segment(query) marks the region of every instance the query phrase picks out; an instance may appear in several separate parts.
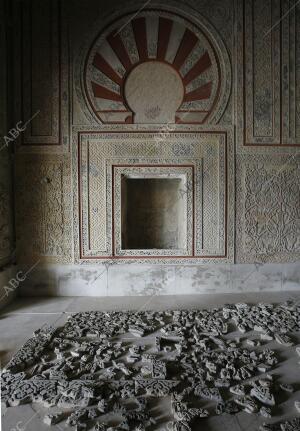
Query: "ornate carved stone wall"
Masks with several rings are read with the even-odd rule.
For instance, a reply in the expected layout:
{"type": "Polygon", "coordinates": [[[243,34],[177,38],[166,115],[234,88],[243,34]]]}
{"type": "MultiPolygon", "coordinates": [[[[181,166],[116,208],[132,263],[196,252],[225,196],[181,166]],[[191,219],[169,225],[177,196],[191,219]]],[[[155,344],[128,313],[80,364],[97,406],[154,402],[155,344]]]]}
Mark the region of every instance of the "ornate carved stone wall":
{"type": "Polygon", "coordinates": [[[299,164],[298,159],[300,140],[300,113],[299,109],[300,93],[300,77],[299,62],[300,56],[299,29],[300,9],[298,4],[288,0],[261,1],[251,0],[237,1],[237,21],[236,25],[237,45],[236,57],[237,85],[236,112],[237,135],[236,182],[237,187],[236,210],[236,262],[286,262],[299,260],[300,247],[299,242],[299,164]]]}
{"type": "Polygon", "coordinates": [[[59,0],[48,0],[41,2],[33,0],[26,0],[22,3],[14,2],[14,18],[15,36],[14,55],[15,67],[14,91],[17,96],[14,106],[14,122],[22,121],[24,128],[16,142],[15,188],[16,210],[17,261],[25,263],[48,262],[64,263],[72,261],[73,250],[72,237],[72,222],[71,161],[69,139],[71,104],[69,94],[70,82],[68,21],[65,15],[64,2],[59,0]]]}
{"type": "MultiPolygon", "coordinates": [[[[199,263],[294,261],[299,258],[300,249],[299,240],[299,168],[294,157],[300,144],[300,70],[299,5],[290,0],[221,0],[155,1],[145,6],[143,1],[126,2],[111,0],[108,5],[95,0],[80,1],[54,0],[13,1],[14,54],[15,62],[14,122],[22,121],[28,125],[16,144],[16,213],[18,258],[20,262],[31,261],[86,263],[109,259],[132,261],[129,256],[117,255],[113,243],[120,234],[114,215],[119,208],[113,206],[113,166],[126,163],[129,170],[138,165],[188,165],[204,175],[197,184],[194,214],[195,249],[192,257],[187,245],[188,258],[196,257],[199,263]],[[229,136],[225,163],[224,147],[210,136],[223,131],[229,136]],[[197,139],[191,139],[191,133],[197,133],[197,139]]],[[[144,251],[133,261],[145,262],[144,251]]],[[[172,262],[183,262],[177,254],[172,262]]]]}
{"type": "Polygon", "coordinates": [[[182,125],[164,137],[160,135],[159,129],[155,132],[148,127],[144,127],[144,131],[128,130],[124,133],[121,126],[115,127],[113,131],[103,128],[99,132],[99,127],[89,131],[79,130],[73,134],[73,162],[74,206],[74,239],[76,246],[75,254],[82,261],[109,258],[113,258],[130,260],[130,256],[135,259],[139,258],[144,261],[148,258],[161,257],[160,261],[167,262],[167,257],[172,257],[174,261],[196,261],[200,262],[204,260],[230,262],[233,258],[234,200],[233,144],[231,131],[213,126],[209,132],[194,126],[187,127],[182,125]],[[118,169],[125,168],[139,170],[141,175],[149,173],[151,169],[164,169],[166,173],[175,173],[176,167],[180,168],[191,167],[193,171],[187,185],[182,187],[180,199],[191,194],[186,211],[187,218],[191,220],[193,227],[189,230],[188,247],[184,250],[156,250],[134,250],[127,252],[120,250],[121,225],[119,200],[121,199],[118,182],[118,177],[113,174],[118,169]]]}

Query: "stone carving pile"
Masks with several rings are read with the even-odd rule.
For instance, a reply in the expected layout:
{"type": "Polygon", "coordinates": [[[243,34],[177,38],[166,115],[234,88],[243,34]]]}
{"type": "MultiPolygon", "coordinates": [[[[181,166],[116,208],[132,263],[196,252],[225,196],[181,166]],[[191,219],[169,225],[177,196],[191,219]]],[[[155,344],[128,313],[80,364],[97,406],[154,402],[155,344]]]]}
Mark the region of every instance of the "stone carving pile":
{"type": "MultiPolygon", "coordinates": [[[[277,352],[263,346],[270,341],[288,347],[294,344],[290,334],[300,329],[300,306],[289,302],[280,305],[262,304],[251,306],[243,303],[207,310],[152,312],[147,311],[129,312],[85,312],[72,315],[62,328],[45,327],[35,332],[6,366],[2,373],[2,402],[6,407],[29,403],[39,403],[48,408],[56,408],[44,417],[44,422],[50,426],[64,421],[76,430],[120,431],[124,430],[143,431],[150,427],[153,431],[159,424],[152,410],[153,400],[168,397],[172,418],[167,425],[168,430],[187,431],[210,415],[235,414],[241,411],[262,416],[262,421],[272,417],[278,393],[291,394],[293,386],[273,378],[272,371],[278,362],[277,352]],[[251,331],[251,337],[242,340],[242,335],[251,331]],[[233,338],[233,330],[242,334],[233,338]],[[205,408],[209,401],[211,407],[205,408]]],[[[280,424],[274,425],[262,424],[261,431],[272,430],[294,431],[299,430],[299,417],[280,424]]],[[[295,415],[300,411],[300,401],[295,401],[295,415]]],[[[299,347],[295,351],[300,355],[299,347]]]]}

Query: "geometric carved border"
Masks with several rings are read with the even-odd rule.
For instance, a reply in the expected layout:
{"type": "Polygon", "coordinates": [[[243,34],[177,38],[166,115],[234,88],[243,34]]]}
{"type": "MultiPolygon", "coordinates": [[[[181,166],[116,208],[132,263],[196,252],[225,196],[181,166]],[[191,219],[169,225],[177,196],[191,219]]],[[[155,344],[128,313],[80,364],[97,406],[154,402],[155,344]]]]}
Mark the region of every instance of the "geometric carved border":
{"type": "Polygon", "coordinates": [[[237,176],[238,180],[236,200],[237,204],[236,213],[236,263],[267,262],[284,262],[295,261],[300,258],[300,157],[276,155],[272,156],[254,156],[238,155],[237,160],[237,176]]]}
{"type": "Polygon", "coordinates": [[[166,133],[163,128],[151,131],[151,127],[144,126],[138,130],[133,126],[127,126],[124,132],[124,125],[99,129],[99,126],[89,130],[79,127],[73,130],[74,239],[75,245],[75,258],[78,263],[101,261],[107,259],[123,262],[147,262],[150,257],[152,263],[171,263],[232,262],[234,257],[234,182],[233,143],[231,130],[215,126],[208,131],[199,126],[176,126],[175,130],[166,133]],[[202,192],[204,204],[200,203],[201,190],[195,193],[195,255],[178,257],[174,256],[114,256],[112,218],[112,166],[125,164],[130,166],[139,165],[197,165],[195,183],[198,188],[203,187],[202,192]],[[198,177],[203,165],[202,179],[198,177]]]}
{"type": "MultiPolygon", "coordinates": [[[[132,166],[124,165],[113,165],[113,187],[114,191],[113,206],[113,252],[115,256],[132,257],[151,256],[158,257],[173,256],[178,257],[194,255],[194,222],[193,218],[194,212],[194,196],[195,192],[202,193],[202,186],[198,187],[194,183],[194,172],[198,165],[181,165],[165,165],[161,166],[157,165],[136,165],[132,166]],[[122,248],[122,226],[121,215],[122,211],[121,196],[121,183],[123,174],[127,177],[140,178],[184,178],[180,187],[177,200],[183,202],[184,212],[180,224],[186,228],[184,244],[186,245],[180,248],[164,249],[146,249],[132,250],[122,248]]],[[[198,167],[199,176],[201,177],[200,167],[198,167]]]]}

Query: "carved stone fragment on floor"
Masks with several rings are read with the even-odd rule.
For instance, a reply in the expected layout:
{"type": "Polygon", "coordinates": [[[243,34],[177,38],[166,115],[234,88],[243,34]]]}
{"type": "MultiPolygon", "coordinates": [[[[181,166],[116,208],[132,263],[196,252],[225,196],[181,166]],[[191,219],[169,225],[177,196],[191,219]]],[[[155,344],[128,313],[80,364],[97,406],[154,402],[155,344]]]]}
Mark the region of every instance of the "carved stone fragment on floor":
{"type": "MultiPolygon", "coordinates": [[[[211,310],[201,310],[117,312],[87,312],[72,314],[62,328],[43,328],[35,332],[33,337],[28,340],[7,365],[1,375],[2,387],[2,403],[4,407],[30,403],[39,403],[47,408],[67,409],[67,413],[62,412],[48,413],[43,420],[50,426],[64,421],[76,430],[93,429],[97,431],[155,431],[157,426],[152,415],[151,403],[159,402],[161,398],[171,397],[168,430],[191,431],[194,421],[205,421],[209,413],[218,415],[227,414],[234,415],[241,411],[270,418],[275,401],[274,394],[279,390],[286,398],[293,392],[293,385],[278,382],[271,373],[280,359],[276,349],[271,351],[266,344],[274,339],[273,344],[283,349],[293,345],[289,334],[300,330],[299,306],[292,304],[262,304],[250,305],[241,303],[211,310]],[[232,338],[229,333],[234,326],[247,335],[232,338]],[[106,421],[106,415],[117,417],[116,426],[106,421]],[[205,402],[213,405],[208,411],[202,407],[205,402]],[[250,340],[247,336],[248,331],[254,331],[250,340]],[[122,338],[130,336],[129,342],[122,338]]],[[[265,424],[261,429],[267,430],[299,431],[299,419],[292,419],[276,425],[265,424]]],[[[295,408],[300,414],[300,401],[295,401],[295,408]]],[[[296,347],[296,353],[300,356],[300,348],[296,347]]],[[[281,375],[279,381],[285,382],[281,375]]]]}

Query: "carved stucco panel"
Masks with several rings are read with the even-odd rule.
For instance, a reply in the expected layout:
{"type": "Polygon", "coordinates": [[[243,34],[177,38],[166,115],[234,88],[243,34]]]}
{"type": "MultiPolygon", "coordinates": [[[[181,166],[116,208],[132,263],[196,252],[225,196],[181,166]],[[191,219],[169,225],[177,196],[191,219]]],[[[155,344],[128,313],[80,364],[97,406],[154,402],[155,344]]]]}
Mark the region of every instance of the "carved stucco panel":
{"type": "Polygon", "coordinates": [[[293,261],[300,257],[300,163],[299,156],[275,156],[271,157],[259,156],[245,158],[239,157],[237,175],[238,179],[237,198],[237,262],[270,262],[293,261]]]}
{"type": "Polygon", "coordinates": [[[73,129],[73,147],[74,221],[75,256],[83,256],[78,259],[79,263],[98,258],[111,256],[112,244],[111,208],[112,198],[112,165],[124,164],[135,165],[141,164],[176,165],[190,163],[196,166],[203,164],[203,171],[197,167],[195,171],[195,219],[196,235],[195,244],[196,256],[210,256],[211,260],[224,254],[227,240],[227,258],[231,259],[233,251],[233,202],[234,194],[233,181],[232,142],[231,133],[216,127],[208,132],[198,127],[189,127],[191,133],[177,126],[175,131],[163,129],[161,133],[154,133],[144,126],[144,133],[133,126],[128,127],[128,132],[123,131],[121,126],[113,126],[115,133],[109,127],[99,132],[99,128],[92,128],[87,132],[82,128],[73,129]],[[227,212],[224,204],[228,198],[227,212]],[[78,154],[81,158],[78,164],[78,154]],[[78,135],[81,129],[83,134],[78,135]],[[79,165],[80,171],[76,171],[79,165]]]}
{"type": "Polygon", "coordinates": [[[19,156],[17,161],[16,190],[17,250],[17,255],[20,261],[31,261],[37,259],[53,262],[70,262],[72,254],[72,233],[70,164],[68,156],[27,156],[19,156]]]}

